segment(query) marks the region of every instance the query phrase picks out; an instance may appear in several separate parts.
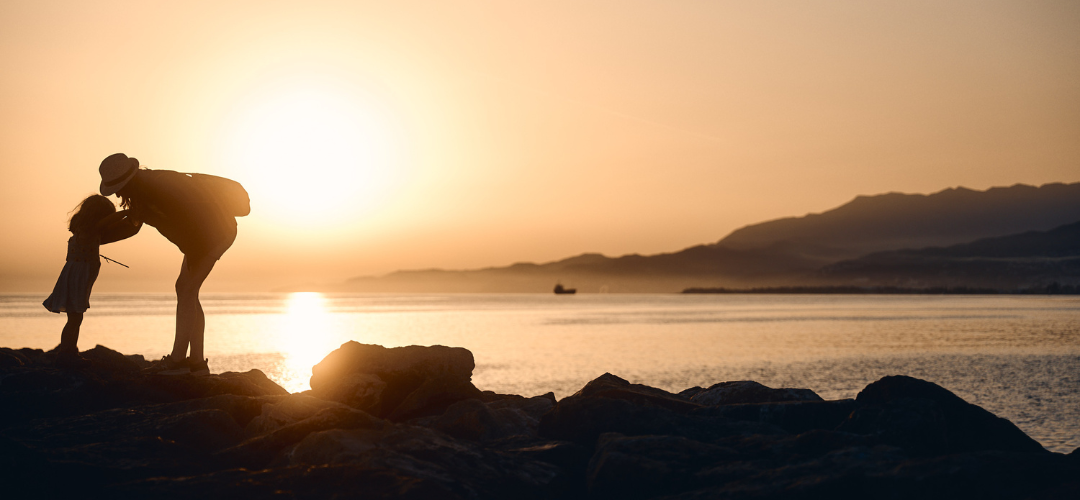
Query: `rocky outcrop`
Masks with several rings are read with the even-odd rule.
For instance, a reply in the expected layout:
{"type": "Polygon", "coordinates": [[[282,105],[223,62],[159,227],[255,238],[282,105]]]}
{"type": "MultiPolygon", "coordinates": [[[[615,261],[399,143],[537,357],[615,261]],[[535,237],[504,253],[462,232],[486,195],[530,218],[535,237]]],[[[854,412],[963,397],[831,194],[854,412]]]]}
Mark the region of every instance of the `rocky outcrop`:
{"type": "Polygon", "coordinates": [[[455,402],[471,398],[480,398],[483,394],[471,384],[471,374],[475,365],[472,355],[467,349],[438,346],[413,346],[389,348],[350,341],[331,353],[315,367],[310,381],[312,396],[340,402],[382,418],[397,421],[440,413],[455,402]]]}
{"type": "Polygon", "coordinates": [[[639,384],[632,384],[625,380],[608,372],[588,383],[579,391],[568,398],[570,401],[588,398],[601,398],[627,401],[636,405],[664,408],[680,413],[684,413],[700,406],[700,403],[689,402],[683,394],[675,395],[662,390],[639,384]]]}
{"type": "Polygon", "coordinates": [[[81,353],[89,362],[87,366],[76,369],[61,369],[53,364],[51,354],[41,350],[0,348],[0,359],[4,360],[0,369],[0,416],[0,425],[16,425],[36,418],[81,415],[108,409],[173,402],[220,395],[259,396],[284,395],[289,393],[257,370],[241,373],[229,372],[203,377],[189,375],[171,376],[143,373],[143,369],[150,365],[141,355],[126,356],[101,345],[81,353]]]}
{"type": "Polygon", "coordinates": [[[389,349],[348,343],[320,364],[310,392],[288,395],[256,373],[161,379],[138,371],[143,359],[100,348],[84,353],[93,363],[80,371],[57,370],[43,352],[0,349],[0,399],[19,416],[0,423],[0,468],[4,497],[206,499],[260,498],[467,499],[659,498],[702,499],[837,498],[1076,498],[1080,491],[1080,459],[1048,452],[1009,423],[931,383],[907,377],[887,377],[869,385],[853,400],[825,401],[804,389],[773,389],[748,381],[721,383],[674,394],[605,374],[562,401],[549,394],[529,398],[476,391],[470,382],[473,357],[465,350],[438,346],[389,349]]]}
{"type": "Polygon", "coordinates": [[[541,419],[538,431],[541,436],[551,439],[571,441],[591,448],[601,434],[612,432],[630,435],[672,435],[707,441],[733,435],[766,434],[784,433],[779,427],[763,423],[743,421],[691,414],[701,406],[682,400],[677,396],[658,389],[635,385],[610,374],[605,374],[572,396],[563,399],[541,419]]]}
{"type": "Polygon", "coordinates": [[[840,430],[878,436],[884,442],[905,447],[911,450],[933,454],[993,450],[1015,452],[1045,452],[1044,448],[1010,422],[962,399],[936,384],[906,376],[888,376],[869,385],[856,397],[857,406],[848,419],[840,426],[840,430]]]}

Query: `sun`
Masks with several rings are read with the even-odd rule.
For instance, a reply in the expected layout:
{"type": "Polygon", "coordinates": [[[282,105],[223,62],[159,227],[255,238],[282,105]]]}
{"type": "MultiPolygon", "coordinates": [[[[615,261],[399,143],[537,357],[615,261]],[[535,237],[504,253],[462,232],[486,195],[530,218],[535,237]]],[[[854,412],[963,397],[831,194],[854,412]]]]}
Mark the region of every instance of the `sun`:
{"type": "Polygon", "coordinates": [[[253,215],[280,225],[317,229],[359,219],[385,203],[402,179],[402,168],[398,153],[399,138],[392,121],[369,98],[350,89],[319,82],[292,82],[253,92],[239,107],[226,129],[224,156],[228,166],[249,192],[253,215]]]}

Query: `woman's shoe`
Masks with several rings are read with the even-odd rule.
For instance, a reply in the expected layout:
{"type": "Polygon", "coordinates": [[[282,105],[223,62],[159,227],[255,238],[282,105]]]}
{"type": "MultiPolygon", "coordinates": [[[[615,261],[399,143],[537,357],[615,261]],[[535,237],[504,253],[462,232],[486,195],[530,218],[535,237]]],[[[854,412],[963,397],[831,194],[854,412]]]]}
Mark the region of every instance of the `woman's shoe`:
{"type": "Polygon", "coordinates": [[[175,359],[170,355],[166,355],[160,360],[154,363],[149,367],[143,370],[144,373],[158,374],[163,375],[181,375],[191,373],[186,359],[175,359]]]}
{"type": "Polygon", "coordinates": [[[208,359],[205,359],[201,362],[188,358],[188,366],[191,374],[197,376],[206,376],[210,375],[210,371],[208,367],[208,359]]]}

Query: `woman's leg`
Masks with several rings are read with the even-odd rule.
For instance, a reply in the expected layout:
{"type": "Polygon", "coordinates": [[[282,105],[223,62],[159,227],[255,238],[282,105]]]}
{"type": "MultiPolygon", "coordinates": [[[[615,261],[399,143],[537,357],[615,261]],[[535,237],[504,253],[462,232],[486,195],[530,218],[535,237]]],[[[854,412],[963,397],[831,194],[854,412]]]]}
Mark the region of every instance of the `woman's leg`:
{"type": "Polygon", "coordinates": [[[58,351],[69,351],[78,352],[77,344],[84,315],[80,312],[67,312],[67,322],[63,328],[59,347],[58,351]]]}
{"type": "Polygon", "coordinates": [[[177,297],[176,330],[173,349],[171,355],[172,359],[176,360],[185,359],[190,344],[190,357],[200,361],[204,358],[204,340],[205,318],[199,299],[199,293],[201,286],[218,260],[210,256],[189,256],[185,255],[180,274],[175,284],[177,297]]]}

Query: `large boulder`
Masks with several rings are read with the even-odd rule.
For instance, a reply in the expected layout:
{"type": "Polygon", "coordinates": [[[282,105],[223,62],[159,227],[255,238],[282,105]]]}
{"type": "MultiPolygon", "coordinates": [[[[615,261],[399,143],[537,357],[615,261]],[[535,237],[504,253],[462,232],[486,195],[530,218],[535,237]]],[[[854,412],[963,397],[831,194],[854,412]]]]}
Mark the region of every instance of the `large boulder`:
{"type": "Polygon", "coordinates": [[[482,398],[482,393],[470,382],[474,363],[472,354],[468,349],[440,346],[413,346],[389,348],[348,341],[313,367],[310,383],[312,395],[318,398],[340,402],[382,418],[399,421],[417,417],[440,414],[453,403],[470,398],[482,398]]]}
{"type": "Polygon", "coordinates": [[[856,397],[857,408],[839,428],[844,431],[877,436],[884,442],[920,453],[937,454],[991,450],[1018,452],[1047,452],[1042,446],[1010,422],[966,401],[934,383],[906,376],[887,376],[867,386],[856,397]]]}

